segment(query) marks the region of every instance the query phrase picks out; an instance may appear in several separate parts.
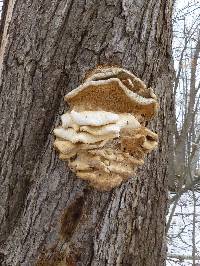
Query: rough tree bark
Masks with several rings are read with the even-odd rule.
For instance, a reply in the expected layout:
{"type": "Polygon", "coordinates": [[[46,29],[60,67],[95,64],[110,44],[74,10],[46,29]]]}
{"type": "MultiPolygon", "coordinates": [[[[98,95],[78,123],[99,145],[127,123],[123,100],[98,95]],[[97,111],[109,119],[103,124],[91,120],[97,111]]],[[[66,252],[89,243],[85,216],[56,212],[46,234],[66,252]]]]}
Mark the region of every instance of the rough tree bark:
{"type": "Polygon", "coordinates": [[[9,35],[6,48],[4,52],[0,91],[0,151],[1,157],[0,196],[0,257],[1,265],[102,265],[163,265],[165,257],[165,213],[167,201],[167,161],[170,111],[172,99],[171,94],[171,26],[172,0],[105,0],[99,1],[65,0],[45,0],[31,1],[16,0],[8,31],[9,35]],[[132,71],[155,89],[160,101],[160,109],[158,117],[149,127],[159,133],[160,143],[157,151],[148,156],[145,166],[141,167],[136,176],[120,187],[110,192],[102,193],[92,189],[88,189],[86,183],[75,178],[63,162],[59,161],[52,147],[53,138],[52,129],[60,122],[58,117],[64,110],[63,96],[80,83],[86,71],[97,65],[104,64],[117,64],[132,71]]]}

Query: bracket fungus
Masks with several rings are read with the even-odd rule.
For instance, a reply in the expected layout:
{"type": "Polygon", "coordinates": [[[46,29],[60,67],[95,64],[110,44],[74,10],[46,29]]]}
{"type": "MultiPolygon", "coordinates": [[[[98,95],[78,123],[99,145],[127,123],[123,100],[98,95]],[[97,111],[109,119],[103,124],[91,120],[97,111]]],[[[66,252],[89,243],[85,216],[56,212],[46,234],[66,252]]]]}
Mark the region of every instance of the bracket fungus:
{"type": "Polygon", "coordinates": [[[151,88],[147,88],[145,84],[138,78],[130,72],[118,67],[99,67],[88,73],[84,83],[66,95],[65,99],[68,103],[70,107],[69,111],[61,116],[62,125],[54,129],[54,133],[56,137],[54,144],[55,149],[59,152],[59,158],[68,162],[70,169],[80,178],[89,182],[89,184],[99,190],[106,191],[118,186],[124,181],[135,174],[136,168],[144,163],[144,159],[145,155],[155,149],[157,145],[158,139],[157,135],[145,127],[145,124],[155,116],[157,112],[158,106],[156,97],[151,88]]]}

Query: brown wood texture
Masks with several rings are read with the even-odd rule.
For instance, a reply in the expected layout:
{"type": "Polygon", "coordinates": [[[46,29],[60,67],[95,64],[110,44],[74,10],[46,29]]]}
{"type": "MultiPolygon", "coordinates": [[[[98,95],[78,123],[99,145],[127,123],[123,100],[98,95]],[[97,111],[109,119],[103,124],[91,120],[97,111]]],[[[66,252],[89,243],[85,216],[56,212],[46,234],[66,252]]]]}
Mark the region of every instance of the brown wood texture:
{"type": "Polygon", "coordinates": [[[0,90],[0,207],[0,262],[2,266],[33,265],[122,265],[154,266],[164,265],[165,251],[165,215],[167,200],[167,171],[169,126],[171,117],[172,89],[171,30],[172,0],[120,0],[84,1],[80,0],[28,1],[17,0],[9,28],[9,39],[4,54],[0,90]],[[147,158],[144,166],[140,167],[135,177],[130,178],[128,182],[110,192],[100,192],[88,188],[86,183],[77,179],[58,158],[52,147],[53,139],[52,130],[59,122],[59,117],[66,107],[63,100],[65,94],[80,84],[86,71],[100,64],[117,64],[132,71],[148,85],[153,87],[158,96],[160,107],[158,117],[148,126],[159,134],[159,148],[147,158]]]}

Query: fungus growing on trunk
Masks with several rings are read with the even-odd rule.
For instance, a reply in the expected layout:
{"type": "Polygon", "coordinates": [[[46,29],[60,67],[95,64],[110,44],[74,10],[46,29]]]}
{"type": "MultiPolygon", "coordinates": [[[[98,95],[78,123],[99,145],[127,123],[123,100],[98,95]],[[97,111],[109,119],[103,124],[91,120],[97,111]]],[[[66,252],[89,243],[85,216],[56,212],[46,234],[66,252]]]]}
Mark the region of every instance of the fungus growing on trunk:
{"type": "Polygon", "coordinates": [[[144,163],[144,156],[156,148],[158,139],[157,135],[145,127],[145,123],[151,119],[156,115],[158,107],[156,97],[151,88],[147,88],[145,84],[138,78],[128,71],[121,68],[113,67],[99,67],[89,73],[86,78],[83,84],[66,95],[65,99],[68,103],[70,107],[69,111],[61,116],[62,124],[60,127],[54,129],[54,133],[56,137],[54,144],[55,149],[59,152],[59,158],[67,161],[70,168],[80,178],[84,180],[89,181],[90,185],[100,190],[109,190],[120,185],[124,181],[135,174],[136,168],[144,163]]]}

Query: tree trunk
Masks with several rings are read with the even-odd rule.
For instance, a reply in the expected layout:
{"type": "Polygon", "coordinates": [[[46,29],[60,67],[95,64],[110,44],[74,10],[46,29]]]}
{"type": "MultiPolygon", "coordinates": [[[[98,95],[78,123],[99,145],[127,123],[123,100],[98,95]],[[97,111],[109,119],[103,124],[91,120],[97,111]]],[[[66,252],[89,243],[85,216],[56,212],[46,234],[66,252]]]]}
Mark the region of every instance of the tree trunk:
{"type": "Polygon", "coordinates": [[[2,266],[33,265],[148,265],[164,265],[165,253],[165,215],[167,200],[167,164],[169,125],[172,101],[171,26],[172,0],[142,0],[138,1],[122,0],[84,1],[80,0],[68,1],[60,0],[50,1],[46,0],[30,1],[16,0],[8,32],[9,36],[3,56],[3,62],[0,91],[1,95],[0,102],[0,144],[1,164],[0,189],[1,193],[0,204],[0,260],[2,266]],[[63,95],[79,85],[86,71],[100,64],[116,64],[128,69],[145,81],[146,85],[153,87],[159,99],[160,107],[158,116],[149,127],[158,132],[160,141],[158,150],[149,155],[144,166],[139,169],[135,177],[130,178],[128,182],[109,192],[101,192],[88,188],[86,183],[76,178],[58,158],[52,147],[53,140],[52,129],[59,124],[59,116],[64,110],[63,95]]]}

